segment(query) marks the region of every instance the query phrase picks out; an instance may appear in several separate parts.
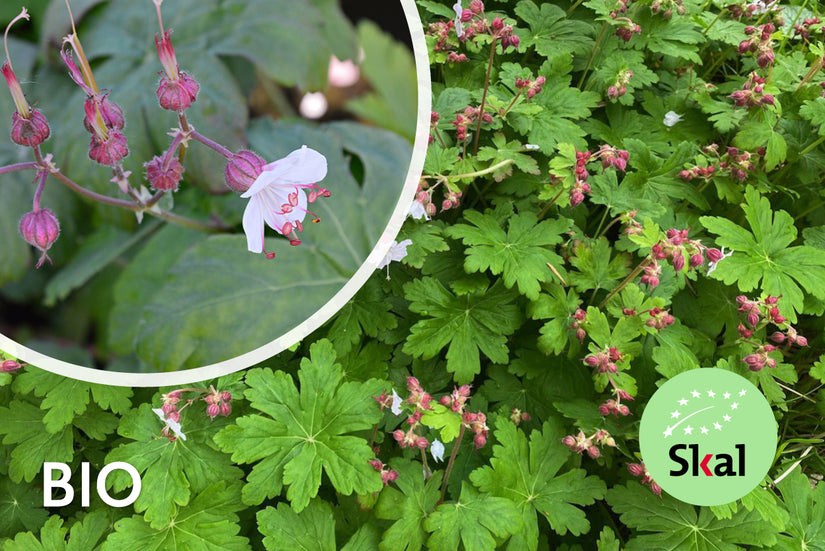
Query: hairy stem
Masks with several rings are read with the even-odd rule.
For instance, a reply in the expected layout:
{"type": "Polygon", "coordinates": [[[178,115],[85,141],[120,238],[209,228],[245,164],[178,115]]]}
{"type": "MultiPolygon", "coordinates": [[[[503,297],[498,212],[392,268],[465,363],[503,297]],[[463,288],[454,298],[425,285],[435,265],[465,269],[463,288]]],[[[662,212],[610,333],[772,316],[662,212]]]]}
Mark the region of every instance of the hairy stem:
{"type": "Polygon", "coordinates": [[[443,503],[447,489],[448,483],[458,450],[461,444],[466,428],[466,427],[462,421],[459,433],[449,459],[446,469],[444,479],[442,483],[440,498],[437,505],[443,503]]]}
{"type": "Polygon", "coordinates": [[[484,87],[482,99],[479,109],[478,116],[478,123],[476,129],[476,134],[474,138],[474,143],[473,152],[475,156],[478,151],[479,140],[480,132],[483,121],[483,117],[489,86],[496,47],[498,43],[498,37],[494,36],[491,47],[484,87]]]}
{"type": "Polygon", "coordinates": [[[598,306],[598,308],[602,308],[610,299],[622,290],[639,275],[652,259],[650,255],[637,265],[634,269],[618,286],[611,291],[608,295],[598,306]]]}
{"type": "Polygon", "coordinates": [[[28,162],[22,163],[8,165],[0,167],[0,175],[17,171],[28,170],[34,170],[40,168],[40,165],[36,162],[28,162]]]}
{"type": "Polygon", "coordinates": [[[230,159],[232,158],[233,154],[230,150],[206,137],[190,127],[189,131],[191,138],[203,144],[224,156],[225,158],[230,159]]]}

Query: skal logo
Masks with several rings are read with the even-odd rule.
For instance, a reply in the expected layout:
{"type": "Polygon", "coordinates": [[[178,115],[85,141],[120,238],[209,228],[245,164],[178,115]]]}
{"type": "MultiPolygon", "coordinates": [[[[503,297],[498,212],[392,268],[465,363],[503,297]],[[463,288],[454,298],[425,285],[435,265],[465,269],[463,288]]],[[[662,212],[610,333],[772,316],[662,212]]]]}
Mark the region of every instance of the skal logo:
{"type": "Polygon", "coordinates": [[[653,479],[669,494],[683,501],[697,505],[720,505],[739,499],[755,488],[763,479],[771,466],[776,449],[777,424],[769,404],[760,391],[746,379],[732,372],[714,368],[705,368],[684,372],[669,380],[653,395],[642,416],[640,431],[640,443],[642,458],[653,479]]]}

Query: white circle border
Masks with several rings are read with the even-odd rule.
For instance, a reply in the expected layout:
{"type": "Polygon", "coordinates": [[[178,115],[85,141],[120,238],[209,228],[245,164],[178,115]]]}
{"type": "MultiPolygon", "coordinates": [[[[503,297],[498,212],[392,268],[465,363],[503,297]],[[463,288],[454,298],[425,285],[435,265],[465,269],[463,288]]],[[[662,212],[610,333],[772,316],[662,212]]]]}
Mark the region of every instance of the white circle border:
{"type": "Polygon", "coordinates": [[[0,333],[0,349],[33,366],[64,376],[87,382],[115,386],[146,387],[174,386],[212,379],[245,369],[251,366],[265,361],[300,342],[325,323],[353,297],[377,268],[378,263],[384,258],[403,225],[419,184],[428,145],[432,98],[429,59],[421,19],[413,0],[400,0],[410,32],[416,68],[418,90],[417,123],[412,155],[403,190],[389,222],[377,243],[363,264],[339,291],[317,311],[300,324],[278,338],[254,350],[227,360],[201,367],[174,372],[156,373],[134,373],[106,371],[81,366],[50,357],[19,344],[0,333]]]}

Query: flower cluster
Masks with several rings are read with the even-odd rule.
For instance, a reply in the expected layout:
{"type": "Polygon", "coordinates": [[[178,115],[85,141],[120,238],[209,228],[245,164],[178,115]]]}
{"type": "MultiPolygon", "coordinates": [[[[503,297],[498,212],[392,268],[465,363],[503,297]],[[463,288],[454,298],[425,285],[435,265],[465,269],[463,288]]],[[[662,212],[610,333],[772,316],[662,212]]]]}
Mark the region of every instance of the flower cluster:
{"type": "Polygon", "coordinates": [[[519,93],[524,93],[528,99],[531,99],[542,91],[542,88],[546,81],[545,76],[539,76],[534,80],[528,79],[516,78],[515,82],[515,86],[519,93]]]}
{"type": "Polygon", "coordinates": [[[633,76],[633,70],[625,69],[618,73],[615,80],[607,89],[607,97],[611,100],[615,100],[626,94],[628,85],[633,76]]]}
{"type": "Polygon", "coordinates": [[[413,413],[408,417],[406,422],[408,426],[408,430],[398,429],[392,433],[394,438],[402,448],[417,448],[422,450],[426,449],[429,444],[429,440],[418,432],[422,429],[421,418],[424,412],[432,409],[430,403],[433,399],[431,395],[423,390],[417,378],[413,377],[407,377],[407,387],[410,393],[405,402],[413,407],[413,413]]]}
{"type": "Polygon", "coordinates": [[[765,78],[761,77],[753,71],[748,77],[741,89],[733,92],[729,97],[734,100],[734,104],[739,107],[763,107],[768,105],[772,106],[775,105],[775,99],[773,95],[764,93],[765,78]]]}
{"type": "Polygon", "coordinates": [[[456,119],[450,123],[456,128],[457,139],[460,141],[466,140],[468,136],[468,129],[472,126],[476,126],[480,115],[482,123],[487,124],[492,123],[492,115],[489,113],[480,113],[481,107],[475,107],[469,106],[464,109],[463,113],[456,114],[456,119]]]}
{"type": "Polygon", "coordinates": [[[751,152],[734,147],[726,147],[722,153],[717,144],[711,144],[702,148],[707,163],[702,166],[696,165],[688,169],[684,169],[679,173],[679,177],[687,181],[697,180],[710,181],[717,175],[728,176],[740,182],[744,182],[756,166],[756,160],[765,154],[765,150],[761,149],[755,152],[751,152]]]}
{"type": "Polygon", "coordinates": [[[437,182],[431,185],[427,180],[422,178],[419,185],[411,211],[416,218],[430,216],[434,216],[438,211],[436,204],[433,201],[433,195],[437,188],[443,185],[444,189],[443,197],[441,203],[441,212],[458,207],[461,203],[461,198],[463,194],[458,188],[454,187],[445,179],[437,182]]]}
{"type": "Polygon", "coordinates": [[[617,362],[622,362],[622,355],[616,347],[606,347],[604,350],[587,355],[583,360],[585,364],[596,369],[598,373],[617,373],[618,369],[617,362]]]}
{"type": "Polygon", "coordinates": [[[773,42],[771,36],[776,30],[776,26],[772,23],[767,23],[757,27],[752,25],[747,26],[744,31],[746,35],[751,37],[740,42],[738,49],[740,54],[755,54],[757,58],[757,63],[761,68],[765,68],[773,64],[775,56],[773,49],[773,42]]]}
{"type": "Polygon", "coordinates": [[[779,297],[768,296],[760,300],[753,300],[743,295],[737,296],[738,312],[745,317],[744,323],[740,322],[737,329],[742,341],[752,345],[754,349],[742,359],[751,371],[759,371],[765,367],[772,368],[776,366],[776,360],[768,355],[778,350],[778,346],[752,341],[753,334],[773,324],[777,329],[768,338],[777,345],[784,345],[785,350],[789,350],[791,346],[806,347],[808,343],[807,338],[800,334],[781,313],[778,306],[779,297]]]}
{"type": "Polygon", "coordinates": [[[661,330],[671,325],[675,322],[674,316],[670,314],[668,310],[664,310],[657,307],[653,307],[648,312],[649,317],[645,323],[646,326],[654,329],[661,330]]]}
{"type": "Polygon", "coordinates": [[[228,417],[232,410],[231,404],[232,394],[227,391],[220,391],[211,386],[207,389],[190,388],[175,390],[162,395],[162,403],[161,410],[165,419],[179,424],[181,420],[181,412],[198,401],[203,401],[207,406],[205,412],[210,419],[215,419],[218,415],[228,417]],[[184,400],[183,394],[191,395],[184,400]]]}
{"type": "Polygon", "coordinates": [[[817,16],[810,18],[806,18],[800,23],[794,25],[794,36],[802,39],[805,44],[809,43],[810,35],[812,33],[823,33],[823,24],[817,16]]]}
{"type": "Polygon", "coordinates": [[[474,413],[466,412],[462,416],[462,422],[465,428],[469,429],[473,434],[473,440],[475,449],[480,449],[485,445],[488,437],[489,429],[486,423],[486,415],[481,412],[474,413]]]}
{"type": "Polygon", "coordinates": [[[523,422],[527,422],[531,420],[531,416],[526,412],[524,412],[517,408],[512,408],[509,419],[517,426],[523,422]]]}
{"type": "Polygon", "coordinates": [[[627,466],[629,473],[636,477],[641,477],[640,483],[649,487],[652,492],[656,495],[661,497],[662,490],[660,486],[655,482],[643,463],[631,463],[627,466]]]}
{"type": "Polygon", "coordinates": [[[583,326],[584,322],[586,318],[586,311],[580,308],[576,308],[578,309],[571,315],[572,321],[568,329],[575,331],[576,338],[581,342],[583,341],[586,336],[586,331],[583,326]]]}
{"type": "Polygon", "coordinates": [[[706,247],[698,240],[688,238],[689,230],[672,228],[666,232],[666,238],[653,245],[649,261],[645,265],[641,282],[653,288],[658,285],[661,272],[659,261],[664,260],[670,260],[675,271],[680,273],[687,265],[689,270],[695,269],[705,264],[706,258],[712,265],[724,258],[723,253],[718,249],[706,247]]]}
{"type": "Polygon", "coordinates": [[[612,447],[616,447],[615,441],[607,430],[597,430],[592,436],[587,436],[581,429],[576,436],[568,435],[562,439],[562,443],[572,451],[581,454],[586,452],[588,456],[594,459],[599,458],[601,454],[600,446],[612,447]]]}
{"type": "Polygon", "coordinates": [[[378,459],[374,459],[369,461],[369,463],[376,471],[380,472],[382,480],[385,486],[388,486],[390,482],[393,482],[397,480],[399,475],[397,471],[391,469],[385,464],[378,459]]]}
{"type": "Polygon", "coordinates": [[[588,163],[601,160],[602,170],[611,167],[623,172],[625,171],[629,157],[628,151],[624,150],[620,150],[607,144],[603,144],[595,153],[588,151],[576,151],[576,160],[574,170],[574,183],[569,192],[570,206],[575,207],[582,203],[586,195],[591,192],[591,188],[588,182],[589,174],[587,167],[588,163]]]}
{"type": "Polygon", "coordinates": [[[660,12],[665,19],[670,19],[672,16],[674,11],[679,15],[684,15],[686,11],[682,0],[654,0],[651,6],[651,12],[658,15],[660,12]]]}

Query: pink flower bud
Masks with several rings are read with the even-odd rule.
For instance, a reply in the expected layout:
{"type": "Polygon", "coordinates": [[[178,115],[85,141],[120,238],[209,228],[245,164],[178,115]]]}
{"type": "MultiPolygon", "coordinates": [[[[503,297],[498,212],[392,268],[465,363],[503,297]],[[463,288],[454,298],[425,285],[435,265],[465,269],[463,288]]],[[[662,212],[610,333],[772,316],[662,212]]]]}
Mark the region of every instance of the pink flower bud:
{"type": "Polygon", "coordinates": [[[801,335],[797,335],[797,336],[795,340],[795,344],[801,347],[807,347],[808,343],[807,338],[801,335]]]}
{"type": "Polygon", "coordinates": [[[232,409],[231,405],[223,401],[220,405],[220,414],[225,417],[228,417],[230,414],[232,409]]]}
{"type": "Polygon", "coordinates": [[[486,436],[483,434],[476,434],[473,439],[475,449],[479,449],[485,446],[486,442],[486,436]]]}
{"type": "Polygon", "coordinates": [[[684,257],[681,251],[678,251],[674,253],[672,264],[675,271],[680,272],[684,268],[685,262],[684,257]]]}
{"type": "Polygon", "coordinates": [[[13,372],[21,368],[23,366],[18,362],[12,359],[8,359],[3,361],[0,365],[0,372],[4,373],[8,373],[13,372]]]}
{"type": "Polygon", "coordinates": [[[429,442],[426,437],[420,436],[416,438],[415,442],[415,446],[420,449],[422,450],[426,449],[429,445],[429,442]]]}
{"type": "Polygon", "coordinates": [[[211,404],[207,406],[206,410],[207,416],[213,419],[219,415],[220,413],[220,408],[221,407],[216,404],[211,404]]]}
{"type": "Polygon", "coordinates": [[[117,130],[111,130],[108,134],[108,139],[100,140],[97,136],[93,136],[90,143],[89,158],[104,166],[112,166],[118,163],[129,154],[129,151],[126,138],[124,134],[117,130]]]}
{"type": "Polygon", "coordinates": [[[86,99],[85,111],[87,115],[84,119],[84,126],[89,133],[94,134],[95,130],[93,126],[93,122],[89,120],[89,113],[96,113],[95,106],[100,114],[104,125],[108,128],[120,130],[124,128],[125,124],[125,120],[121,108],[115,103],[108,100],[108,93],[96,99],[91,97],[86,99]]]}
{"type": "Polygon", "coordinates": [[[707,248],[705,252],[709,261],[712,263],[716,263],[722,260],[724,257],[723,253],[719,249],[713,248],[707,248]]]}
{"type": "Polygon", "coordinates": [[[626,466],[628,470],[633,476],[640,477],[644,474],[645,470],[644,465],[637,463],[631,463],[626,466]]]}
{"type": "Polygon", "coordinates": [[[661,488],[658,484],[651,480],[649,486],[652,492],[656,495],[660,497],[662,492],[661,488]]]}
{"type": "Polygon", "coordinates": [[[570,448],[572,448],[576,446],[576,442],[575,438],[571,435],[567,435],[562,439],[562,443],[566,446],[570,448]]]}
{"type": "Polygon", "coordinates": [[[474,16],[474,13],[469,9],[464,9],[461,14],[460,17],[461,22],[468,22],[472,20],[474,16]]]}
{"type": "Polygon", "coordinates": [[[484,5],[482,0],[471,0],[470,5],[469,3],[469,8],[473,13],[477,14],[481,14],[484,10],[484,5]]]}
{"type": "Polygon", "coordinates": [[[172,411],[176,411],[177,410],[177,406],[175,404],[171,403],[164,403],[162,406],[162,411],[167,418],[172,411]]]}
{"type": "Polygon", "coordinates": [[[237,192],[242,193],[248,190],[261,173],[266,163],[261,157],[249,151],[244,150],[237,153],[228,161],[225,167],[225,183],[231,189],[237,192]]]}
{"type": "Polygon", "coordinates": [[[14,143],[24,146],[34,147],[39,145],[49,138],[50,134],[50,128],[46,119],[37,109],[33,109],[29,118],[21,117],[16,111],[12,115],[12,123],[11,138],[14,143]]]}
{"type": "Polygon", "coordinates": [[[48,209],[39,209],[25,214],[19,224],[19,232],[26,242],[40,250],[42,254],[36,266],[37,268],[41,267],[45,260],[51,261],[47,255],[47,251],[57,239],[60,232],[60,228],[58,220],[54,213],[48,209]]]}
{"type": "Polygon", "coordinates": [[[175,156],[171,157],[168,164],[164,167],[163,157],[155,156],[150,162],[143,164],[146,171],[145,177],[150,183],[152,189],[160,191],[176,191],[185,169],[175,156]]]}
{"type": "Polygon", "coordinates": [[[170,412],[170,413],[166,415],[166,419],[171,421],[174,422],[179,423],[181,419],[181,416],[179,411],[175,410],[170,412]]]}
{"type": "Polygon", "coordinates": [[[156,94],[158,100],[161,107],[168,110],[180,112],[189,108],[194,101],[196,101],[199,90],[199,83],[193,78],[185,72],[180,72],[180,76],[178,80],[170,80],[166,76],[162,76],[156,94]]]}
{"type": "Polygon", "coordinates": [[[598,458],[602,455],[598,447],[590,445],[586,450],[588,455],[589,456],[594,459],[598,458]]]}
{"type": "Polygon", "coordinates": [[[367,462],[375,469],[375,470],[379,472],[383,470],[384,465],[381,461],[377,459],[374,459],[367,462]]]}
{"type": "Polygon", "coordinates": [[[405,439],[405,434],[403,430],[399,429],[397,430],[396,430],[392,433],[393,437],[396,441],[401,442],[405,439]]]}
{"type": "Polygon", "coordinates": [[[771,335],[770,335],[769,339],[774,342],[780,344],[784,343],[786,339],[786,335],[781,332],[776,331],[771,335]]]}
{"type": "Polygon", "coordinates": [[[227,391],[223,391],[222,393],[221,391],[221,399],[223,402],[227,402],[227,403],[232,401],[232,395],[231,393],[227,391]]]}
{"type": "Polygon", "coordinates": [[[700,252],[690,256],[689,265],[692,270],[704,264],[704,257],[700,252]]]}
{"type": "Polygon", "coordinates": [[[491,27],[493,31],[498,32],[502,30],[504,26],[504,24],[503,20],[499,17],[495,17],[491,23],[491,27]]]}

